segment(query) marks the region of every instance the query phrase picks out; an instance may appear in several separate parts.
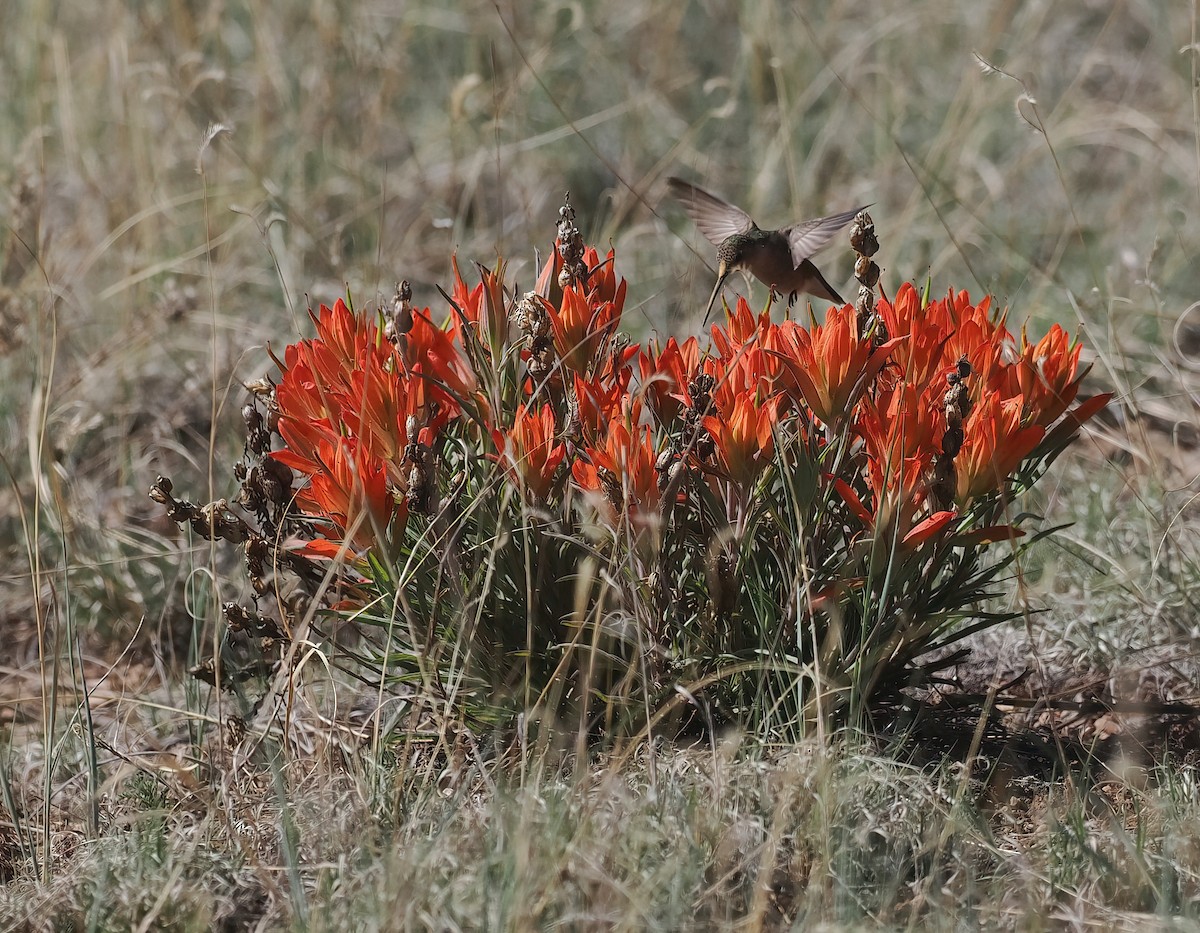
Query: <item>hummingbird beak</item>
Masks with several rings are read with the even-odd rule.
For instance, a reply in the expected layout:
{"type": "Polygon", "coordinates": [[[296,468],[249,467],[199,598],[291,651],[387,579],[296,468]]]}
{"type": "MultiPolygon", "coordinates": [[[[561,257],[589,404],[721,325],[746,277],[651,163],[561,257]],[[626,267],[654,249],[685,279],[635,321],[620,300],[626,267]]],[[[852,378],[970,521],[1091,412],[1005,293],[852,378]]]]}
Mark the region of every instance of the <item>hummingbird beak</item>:
{"type": "Polygon", "coordinates": [[[720,261],[718,267],[718,277],[706,309],[706,312],[702,326],[707,325],[714,304],[723,286],[731,271],[728,267],[726,262],[720,261]]]}

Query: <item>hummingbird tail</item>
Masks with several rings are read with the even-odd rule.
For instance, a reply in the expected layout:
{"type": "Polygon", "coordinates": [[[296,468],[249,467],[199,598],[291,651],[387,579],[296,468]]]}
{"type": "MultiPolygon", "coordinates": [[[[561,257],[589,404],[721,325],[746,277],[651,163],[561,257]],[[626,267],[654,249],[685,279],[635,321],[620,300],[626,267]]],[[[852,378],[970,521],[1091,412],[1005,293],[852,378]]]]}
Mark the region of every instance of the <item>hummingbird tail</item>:
{"type": "Polygon", "coordinates": [[[831,302],[840,306],[846,303],[843,299],[824,277],[814,264],[811,269],[811,278],[808,284],[807,291],[814,296],[831,302]]]}

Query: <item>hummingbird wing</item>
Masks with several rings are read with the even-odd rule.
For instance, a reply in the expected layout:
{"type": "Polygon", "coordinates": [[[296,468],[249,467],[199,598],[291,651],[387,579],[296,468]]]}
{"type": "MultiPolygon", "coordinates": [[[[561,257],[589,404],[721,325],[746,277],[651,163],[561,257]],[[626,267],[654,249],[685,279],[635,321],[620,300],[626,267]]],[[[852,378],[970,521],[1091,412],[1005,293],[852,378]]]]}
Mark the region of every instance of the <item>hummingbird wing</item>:
{"type": "Polygon", "coordinates": [[[852,221],[855,216],[866,207],[861,207],[856,209],[816,219],[798,223],[784,228],[780,231],[788,240],[794,266],[797,267],[829,242],[831,238],[852,221]]]}
{"type": "Polygon", "coordinates": [[[708,192],[677,177],[669,177],[667,185],[672,196],[678,200],[701,232],[713,245],[719,246],[730,236],[747,233],[755,226],[753,220],[745,211],[724,201],[708,192]]]}

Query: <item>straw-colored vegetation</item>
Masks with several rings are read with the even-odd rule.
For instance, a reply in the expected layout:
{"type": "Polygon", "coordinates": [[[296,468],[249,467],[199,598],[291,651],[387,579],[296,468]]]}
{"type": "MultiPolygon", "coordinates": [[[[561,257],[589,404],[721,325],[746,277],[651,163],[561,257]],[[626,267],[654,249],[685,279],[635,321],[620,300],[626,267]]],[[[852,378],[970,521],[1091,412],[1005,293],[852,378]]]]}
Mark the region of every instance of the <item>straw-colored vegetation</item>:
{"type": "MultiPolygon", "coordinates": [[[[1200,800],[1195,769],[1200,577],[1200,279],[1194,259],[1200,198],[1200,27],[1195,9],[1161,2],[810,4],[182,2],[67,4],[17,0],[0,19],[0,630],[0,929],[731,929],[1188,928],[1200,922],[1200,800]],[[804,502],[781,462],[843,442],[802,381],[739,500],[719,448],[687,508],[763,506],[747,524],[774,534],[739,553],[781,555],[779,528],[804,541],[821,522],[846,531],[843,566],[889,567],[889,588],[803,589],[812,654],[788,657],[799,673],[721,695],[726,660],[752,648],[710,637],[703,612],[635,566],[646,491],[614,515],[597,442],[563,451],[580,466],[530,475],[504,439],[552,454],[572,390],[548,380],[546,422],[516,421],[528,365],[496,343],[478,401],[462,398],[455,444],[479,443],[469,546],[492,554],[414,604],[441,626],[435,654],[393,636],[420,544],[448,574],[439,521],[415,508],[390,552],[369,522],[311,527],[306,538],[373,546],[376,563],[294,564],[286,597],[265,600],[287,634],[222,609],[253,604],[243,551],[169,516],[162,503],[235,499],[246,440],[247,381],[282,375],[270,356],[315,335],[307,311],[350,294],[364,328],[404,279],[440,325],[459,269],[470,287],[503,256],[512,297],[527,293],[552,252],[566,190],[582,237],[628,282],[619,328],[637,343],[694,335],[713,280],[713,251],[664,192],[672,174],[720,192],[771,226],[869,203],[882,246],[880,291],[967,289],[1035,343],[1057,323],[1083,342],[1078,399],[1114,393],[1030,492],[1001,483],[924,499],[895,537],[940,550],[966,523],[1063,529],[1016,551],[1002,534],[988,547],[1011,560],[963,615],[1005,621],[953,645],[935,638],[865,664],[830,651],[830,602],[861,591],[859,610],[893,620],[926,612],[895,553],[860,547],[886,498],[861,473],[845,474],[855,496],[804,502]],[[533,591],[530,554],[572,574],[560,601],[594,609],[587,574],[601,578],[656,651],[605,656],[646,662],[624,681],[565,680],[561,638],[545,638],[517,676],[461,653],[476,635],[452,613],[464,581],[491,585],[496,602],[533,591]],[[685,622],[664,634],[662,601],[685,622]]],[[[818,258],[823,273],[849,298],[853,254],[842,236],[818,258]]],[[[772,588],[745,597],[769,649],[772,588]]],[[[712,596],[713,576],[697,556],[686,593],[712,596]]],[[[729,287],[763,309],[767,289],[733,276],[729,287]]],[[[521,632],[492,635],[515,654],[535,641],[521,632]]],[[[654,421],[658,448],[681,429],[654,421]]],[[[308,517],[337,511],[310,495],[308,517]]]]}

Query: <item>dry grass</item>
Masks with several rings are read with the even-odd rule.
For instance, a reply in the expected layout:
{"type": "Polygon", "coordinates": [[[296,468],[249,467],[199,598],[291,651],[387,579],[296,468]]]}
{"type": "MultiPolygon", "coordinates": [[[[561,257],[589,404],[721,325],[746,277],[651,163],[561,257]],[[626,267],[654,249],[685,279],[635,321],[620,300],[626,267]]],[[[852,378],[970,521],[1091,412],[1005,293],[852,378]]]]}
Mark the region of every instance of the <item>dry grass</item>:
{"type": "MultiPolygon", "coordinates": [[[[144,495],[156,472],[211,497],[231,493],[242,380],[268,369],[265,351],[306,332],[305,305],[350,291],[365,303],[407,277],[431,305],[453,249],[466,262],[509,255],[522,285],[534,278],[529,244],[549,244],[563,189],[569,189],[589,242],[614,242],[631,288],[629,327],[689,330],[711,286],[708,249],[661,195],[664,176],[681,172],[723,192],[769,223],[870,202],[885,239],[888,290],[907,277],[995,293],[1014,316],[1076,325],[1095,354],[1094,385],[1118,390],[1111,423],[1058,468],[1039,510],[1078,524],[1013,581],[1013,600],[1050,611],[1013,631],[1006,651],[1039,670],[1077,666],[1143,678],[1191,664],[1197,632],[1200,325],[1197,243],[1200,154],[1195,11],[1154,0],[895,4],[879,12],[842,2],[803,12],[773,3],[628,4],[177,2],[80,6],[28,0],[5,10],[0,37],[0,185],[8,193],[0,238],[0,539],[0,926],[39,928],[566,928],[1057,927],[1157,928],[1168,914],[1198,921],[1199,819],[1193,766],[1157,755],[1097,780],[1094,772],[983,779],[986,769],[910,768],[852,743],[768,750],[731,738],[717,749],[670,749],[573,770],[529,751],[512,768],[360,744],[328,722],[329,698],[315,687],[298,701],[287,746],[197,744],[203,724],[226,712],[183,671],[218,639],[218,603],[237,594],[237,563],[176,532],[144,495]],[[973,53],[1020,80],[981,70],[973,53]]],[[[834,283],[849,281],[848,254],[830,249],[823,265],[834,283]]],[[[1188,674],[1171,689],[1188,700],[1188,674]]]]}

